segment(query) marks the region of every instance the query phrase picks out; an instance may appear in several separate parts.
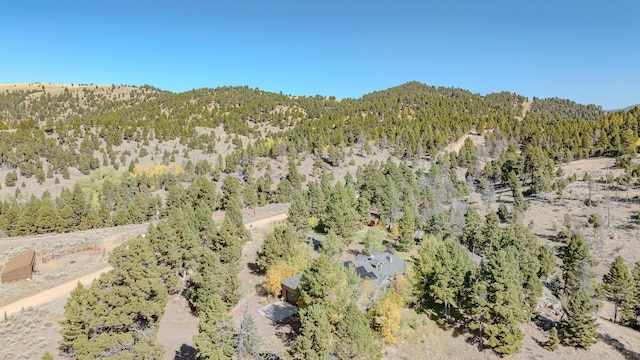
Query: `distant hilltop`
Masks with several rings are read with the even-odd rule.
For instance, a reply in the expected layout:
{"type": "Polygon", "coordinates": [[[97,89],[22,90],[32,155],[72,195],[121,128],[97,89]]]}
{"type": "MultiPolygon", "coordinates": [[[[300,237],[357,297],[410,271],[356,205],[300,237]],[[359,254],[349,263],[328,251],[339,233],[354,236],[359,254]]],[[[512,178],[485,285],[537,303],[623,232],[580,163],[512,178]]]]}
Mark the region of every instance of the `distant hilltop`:
{"type": "Polygon", "coordinates": [[[606,110],[607,113],[619,112],[622,111],[626,112],[636,107],[640,107],[640,104],[636,104],[627,107],[618,109],[614,109],[606,110]]]}

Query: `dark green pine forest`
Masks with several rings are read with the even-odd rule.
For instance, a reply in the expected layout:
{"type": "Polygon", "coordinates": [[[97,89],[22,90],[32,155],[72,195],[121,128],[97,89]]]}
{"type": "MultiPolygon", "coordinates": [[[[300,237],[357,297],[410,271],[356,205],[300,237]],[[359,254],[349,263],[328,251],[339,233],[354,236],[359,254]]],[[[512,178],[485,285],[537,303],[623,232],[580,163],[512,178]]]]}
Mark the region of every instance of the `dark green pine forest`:
{"type": "Polygon", "coordinates": [[[412,82],[352,99],[284,95],[245,87],[224,87],[172,93],[149,86],[92,86],[49,93],[46,88],[0,93],[0,230],[3,236],[46,234],[150,222],[146,237],[133,239],[109,255],[113,270],[88,287],[77,286],[65,307],[60,352],[77,358],[154,359],[163,351],[155,336],[169,294],[183,294],[200,321],[194,343],[198,359],[264,358],[253,317],[247,315],[236,326],[229,312],[240,300],[238,275],[243,246],[253,239],[242,223],[242,210],[278,203],[289,203],[288,220],[264,237],[254,270],[265,277],[264,292],[278,296],[282,279],[301,273],[298,326],[285,355],[296,359],[380,359],[386,346],[397,344],[403,310],[425,314],[443,326],[465,328],[478,350],[509,356],[523,348],[522,323],[541,321],[538,300],[546,291],[559,299],[563,316],[544,322],[539,338],[549,339],[544,346],[550,352],[561,346],[587,349],[597,341],[597,311],[604,303],[614,307],[614,323],[636,329],[640,327],[640,264],[622,254],[604,263],[598,247],[599,232],[609,228],[611,201],[635,208],[638,200],[628,195],[637,188],[640,165],[636,158],[640,133],[640,108],[609,113],[599,107],[556,98],[531,100],[508,91],[481,96],[462,89],[437,87],[412,82]],[[395,280],[386,293],[369,300],[361,277],[337,262],[354,242],[362,245],[362,252],[388,251],[407,261],[407,272],[395,280]],[[525,220],[528,209],[540,203],[557,204],[576,195],[565,190],[579,182],[590,190],[580,204],[592,214],[582,227],[560,222],[551,241],[543,240],[525,220]],[[599,157],[612,159],[615,174],[578,176],[563,170],[570,162],[599,157]],[[325,238],[319,250],[308,245],[310,234],[325,238]],[[214,223],[211,214],[218,209],[227,212],[222,223],[214,223]],[[619,197],[604,202],[594,195],[614,193],[619,197]],[[372,216],[380,222],[370,228],[372,216]]]}

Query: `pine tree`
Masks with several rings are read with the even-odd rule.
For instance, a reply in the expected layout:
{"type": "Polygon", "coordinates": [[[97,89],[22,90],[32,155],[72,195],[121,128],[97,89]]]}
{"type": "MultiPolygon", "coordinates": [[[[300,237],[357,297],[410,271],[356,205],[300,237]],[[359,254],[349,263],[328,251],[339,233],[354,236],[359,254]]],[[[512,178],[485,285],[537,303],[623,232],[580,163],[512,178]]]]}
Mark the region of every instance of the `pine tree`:
{"type": "Polygon", "coordinates": [[[618,313],[621,312],[621,319],[623,323],[629,323],[635,318],[633,311],[634,280],[622,256],[617,256],[611,266],[608,273],[603,276],[603,287],[606,297],[609,301],[613,302],[615,310],[614,315],[614,322],[618,322],[618,313]]]}
{"type": "Polygon", "coordinates": [[[480,245],[480,252],[485,255],[490,255],[499,246],[501,239],[500,219],[498,215],[495,211],[493,211],[487,215],[485,223],[482,229],[482,234],[481,238],[482,242],[480,245]]]}
{"type": "Polygon", "coordinates": [[[315,259],[309,268],[303,272],[300,282],[299,289],[299,300],[302,304],[307,306],[318,303],[325,304],[332,302],[342,301],[341,295],[346,289],[347,277],[343,266],[339,263],[325,255],[322,255],[315,259]]]}
{"type": "Polygon", "coordinates": [[[316,304],[300,311],[300,320],[301,324],[300,333],[297,338],[294,356],[296,359],[313,360],[323,360],[328,357],[333,347],[332,334],[331,326],[326,309],[321,304],[316,304]]]}
{"type": "Polygon", "coordinates": [[[352,238],[356,230],[358,214],[357,215],[355,196],[351,190],[338,183],[331,192],[326,211],[325,218],[323,222],[328,229],[332,230],[338,235],[346,239],[352,238]]]}
{"type": "Polygon", "coordinates": [[[246,206],[252,209],[254,216],[256,212],[256,207],[258,204],[259,200],[257,192],[257,187],[254,180],[252,176],[249,176],[245,182],[242,194],[243,199],[246,206]]]}
{"type": "Polygon", "coordinates": [[[294,195],[287,213],[287,217],[286,221],[295,231],[300,239],[301,240],[305,240],[310,230],[309,217],[309,211],[305,197],[300,193],[294,195]]]}
{"type": "Polygon", "coordinates": [[[580,287],[579,279],[584,270],[584,264],[592,266],[596,263],[591,256],[589,249],[582,235],[578,233],[573,233],[567,241],[567,244],[561,248],[560,252],[563,263],[562,262],[561,268],[563,272],[564,288],[565,294],[574,294],[580,287]]]}
{"type": "Polygon", "coordinates": [[[320,219],[324,214],[326,207],[326,198],[329,194],[325,194],[322,187],[316,182],[309,182],[306,197],[306,201],[310,217],[314,217],[320,219]]]}
{"type": "Polygon", "coordinates": [[[640,317],[640,260],[634,264],[634,267],[632,271],[632,275],[634,280],[634,291],[633,302],[634,316],[631,325],[638,325],[638,317],[640,317]]]}
{"type": "Polygon", "coordinates": [[[264,274],[274,264],[288,260],[289,255],[292,248],[295,244],[299,242],[298,238],[291,226],[285,225],[276,227],[265,239],[258,254],[257,252],[256,264],[259,270],[264,274]]]}
{"type": "Polygon", "coordinates": [[[193,341],[196,352],[196,359],[201,360],[215,360],[232,359],[235,352],[235,347],[233,323],[227,312],[227,308],[221,299],[216,295],[212,295],[200,315],[200,320],[198,326],[198,334],[194,336],[193,341]]]}
{"type": "Polygon", "coordinates": [[[462,292],[467,278],[472,276],[474,265],[465,249],[458,243],[450,239],[444,242],[433,238],[423,242],[420,253],[420,257],[417,262],[420,275],[423,280],[427,285],[423,296],[431,298],[437,303],[443,305],[443,315],[448,322],[450,318],[451,306],[457,307],[460,303],[462,298],[462,292]]]}
{"type": "Polygon", "coordinates": [[[77,285],[70,295],[65,306],[64,318],[60,322],[62,329],[60,330],[62,337],[60,341],[60,350],[65,353],[71,356],[75,355],[74,343],[79,339],[87,337],[88,320],[91,312],[88,303],[89,292],[79,281],[77,285]]]}
{"type": "Polygon", "coordinates": [[[198,260],[198,266],[190,277],[189,300],[196,312],[201,312],[209,302],[209,298],[214,295],[219,296],[228,306],[232,306],[236,304],[240,297],[238,292],[239,284],[237,266],[236,264],[222,264],[219,255],[210,250],[205,248],[201,253],[198,260]]]}
{"type": "Polygon", "coordinates": [[[256,359],[258,357],[261,340],[259,336],[258,331],[254,318],[245,310],[240,324],[235,335],[236,344],[235,346],[237,359],[244,359],[246,354],[256,359]]]}
{"type": "Polygon", "coordinates": [[[392,174],[387,174],[385,180],[385,184],[382,189],[382,193],[380,196],[380,213],[381,217],[390,228],[398,221],[402,213],[403,204],[402,199],[402,194],[398,182],[400,180],[393,178],[392,174]]]}
{"type": "Polygon", "coordinates": [[[470,205],[465,214],[465,223],[463,229],[461,241],[470,251],[477,254],[481,251],[481,247],[485,242],[483,238],[482,227],[482,219],[475,208],[470,205]]]}
{"type": "Polygon", "coordinates": [[[251,239],[250,231],[244,225],[239,205],[237,199],[232,199],[227,205],[225,217],[216,237],[213,242],[212,249],[220,254],[221,260],[225,263],[231,263],[240,259],[242,252],[242,248],[245,243],[251,239]]]}
{"type": "Polygon", "coordinates": [[[237,201],[240,197],[241,182],[234,176],[231,175],[226,177],[223,183],[222,188],[222,195],[220,201],[220,205],[219,203],[221,209],[227,209],[231,201],[234,199],[237,201]]]}
{"type": "Polygon", "coordinates": [[[548,245],[541,245],[538,249],[538,258],[540,265],[540,269],[537,275],[540,279],[544,279],[555,270],[556,266],[556,257],[554,249],[548,245]]]}
{"type": "Polygon", "coordinates": [[[486,344],[499,354],[508,355],[518,350],[522,345],[523,334],[516,324],[525,319],[525,310],[522,305],[524,301],[523,282],[523,277],[515,256],[515,250],[509,247],[505,250],[499,250],[492,255],[483,270],[487,285],[487,302],[489,309],[489,324],[485,327],[486,344]]]}
{"type": "Polygon", "coordinates": [[[109,261],[114,269],[104,274],[92,284],[91,293],[96,297],[92,302],[92,311],[88,324],[88,338],[79,339],[73,344],[78,358],[97,358],[109,353],[118,353],[123,358],[157,358],[162,356],[163,348],[155,340],[158,323],[163,314],[167,299],[167,290],[160,277],[153,254],[146,239],[136,238],[117,248],[110,254],[109,261]]]}
{"type": "Polygon", "coordinates": [[[488,301],[487,284],[486,278],[480,273],[476,278],[474,278],[464,303],[464,314],[466,322],[471,330],[478,330],[479,340],[480,338],[479,345],[482,350],[485,333],[485,329],[491,320],[490,317],[490,305],[488,301]]]}
{"type": "Polygon", "coordinates": [[[594,302],[587,292],[581,289],[577,291],[574,295],[570,297],[566,305],[566,318],[563,322],[562,332],[563,336],[562,340],[563,344],[570,346],[584,348],[588,348],[597,342],[596,337],[596,333],[598,326],[596,319],[593,315],[596,309],[594,302]]]}
{"type": "Polygon", "coordinates": [[[322,243],[320,251],[321,253],[329,257],[337,260],[343,253],[346,247],[344,241],[332,231],[330,231],[325,237],[322,243]]]}
{"type": "Polygon", "coordinates": [[[467,137],[464,142],[458,154],[460,159],[460,165],[464,167],[468,167],[469,169],[473,170],[478,161],[477,150],[471,138],[467,137]]]}
{"type": "Polygon", "coordinates": [[[398,226],[399,235],[398,238],[398,245],[401,251],[408,251],[414,246],[415,242],[414,238],[415,226],[415,220],[413,208],[406,204],[404,207],[403,216],[400,218],[398,226]]]}
{"type": "Polygon", "coordinates": [[[304,176],[299,173],[296,166],[295,160],[290,160],[288,164],[288,171],[286,175],[286,179],[288,180],[291,185],[292,195],[295,193],[300,193],[302,188],[302,184],[305,180],[304,176]]]}
{"type": "Polygon", "coordinates": [[[551,330],[549,338],[545,344],[544,343],[544,348],[549,351],[554,351],[558,350],[560,340],[559,340],[557,328],[554,326],[551,330]]]}
{"type": "Polygon", "coordinates": [[[346,307],[343,318],[337,324],[335,333],[336,339],[334,347],[334,353],[338,359],[380,359],[381,355],[374,343],[374,334],[369,326],[369,322],[364,313],[363,314],[353,302],[346,307]]]}

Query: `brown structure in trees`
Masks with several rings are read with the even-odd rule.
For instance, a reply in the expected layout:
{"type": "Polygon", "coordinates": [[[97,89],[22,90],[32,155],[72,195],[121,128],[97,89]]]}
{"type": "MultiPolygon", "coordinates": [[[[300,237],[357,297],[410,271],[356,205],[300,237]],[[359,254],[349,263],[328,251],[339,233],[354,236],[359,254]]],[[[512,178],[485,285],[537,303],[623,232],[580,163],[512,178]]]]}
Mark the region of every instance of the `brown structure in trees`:
{"type": "Polygon", "coordinates": [[[2,283],[6,283],[26,279],[31,279],[35,268],[36,254],[34,250],[32,250],[9,259],[2,272],[2,283]]]}

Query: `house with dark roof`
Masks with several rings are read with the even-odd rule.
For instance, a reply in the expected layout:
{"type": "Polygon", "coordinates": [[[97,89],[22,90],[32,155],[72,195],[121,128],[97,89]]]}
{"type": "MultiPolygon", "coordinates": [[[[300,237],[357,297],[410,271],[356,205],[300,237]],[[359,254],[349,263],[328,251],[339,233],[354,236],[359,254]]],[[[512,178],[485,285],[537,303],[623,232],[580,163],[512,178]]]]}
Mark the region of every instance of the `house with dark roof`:
{"type": "Polygon", "coordinates": [[[405,272],[405,263],[403,260],[388,252],[381,252],[377,251],[369,255],[359,254],[352,260],[343,261],[343,265],[347,268],[352,266],[360,277],[364,280],[370,281],[370,283],[374,288],[378,288],[389,282],[396,276],[405,272]]]}
{"type": "MultiPolygon", "coordinates": [[[[386,290],[393,279],[397,276],[405,273],[405,261],[388,252],[381,252],[377,251],[370,255],[358,254],[354,259],[341,261],[345,268],[353,268],[360,278],[369,283],[375,292],[380,292],[386,290]]],[[[298,288],[303,274],[298,274],[282,281],[282,299],[296,306],[298,288]]]]}
{"type": "Polygon", "coordinates": [[[31,279],[35,268],[36,256],[36,252],[32,250],[9,259],[2,271],[2,283],[6,283],[26,279],[31,279]]]}

